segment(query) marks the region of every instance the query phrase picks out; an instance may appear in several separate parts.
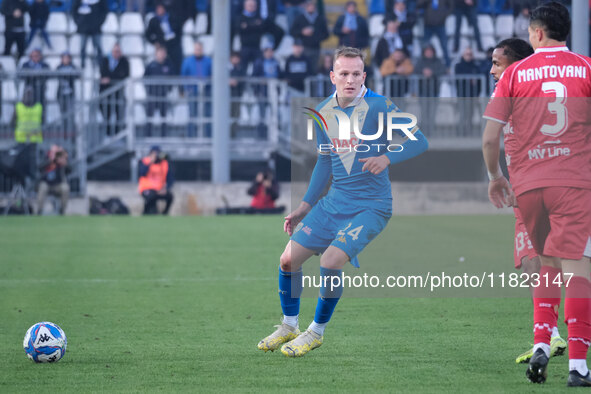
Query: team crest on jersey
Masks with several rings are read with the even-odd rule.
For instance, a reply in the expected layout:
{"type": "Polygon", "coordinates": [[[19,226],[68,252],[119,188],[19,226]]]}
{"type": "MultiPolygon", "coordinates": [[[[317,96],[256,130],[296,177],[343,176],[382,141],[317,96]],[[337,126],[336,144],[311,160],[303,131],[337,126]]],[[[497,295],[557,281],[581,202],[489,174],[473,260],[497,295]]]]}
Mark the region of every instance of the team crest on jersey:
{"type": "Polygon", "coordinates": [[[364,99],[358,104],[356,105],[351,114],[350,119],[357,119],[357,122],[350,122],[348,138],[344,139],[340,138],[339,122],[338,118],[343,115],[340,109],[327,108],[320,111],[327,123],[326,133],[333,145],[332,152],[337,154],[343,166],[348,174],[350,174],[355,160],[356,152],[355,147],[362,142],[356,135],[353,129],[356,125],[361,131],[365,122],[369,107],[368,103],[364,99]],[[340,114],[336,115],[335,111],[340,111],[340,114]]]}

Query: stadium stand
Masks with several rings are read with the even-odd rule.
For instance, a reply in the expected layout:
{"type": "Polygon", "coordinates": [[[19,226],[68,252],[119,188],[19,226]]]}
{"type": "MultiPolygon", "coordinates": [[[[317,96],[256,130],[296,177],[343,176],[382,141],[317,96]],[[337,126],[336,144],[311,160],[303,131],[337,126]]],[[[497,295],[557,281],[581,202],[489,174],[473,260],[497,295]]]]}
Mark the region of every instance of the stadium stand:
{"type": "MultiPolygon", "coordinates": [[[[200,132],[193,140],[185,135],[186,122],[194,122],[201,130],[212,121],[206,117],[190,118],[187,97],[181,94],[177,87],[193,83],[202,85],[203,81],[175,79],[166,79],[161,82],[173,87],[166,98],[170,104],[166,122],[171,125],[166,137],[144,137],[144,127],[148,121],[145,114],[146,91],[142,80],[146,64],[153,59],[154,46],[146,42],[144,34],[147,22],[154,14],[148,8],[146,14],[125,10],[124,2],[110,0],[109,11],[102,27],[101,47],[105,55],[109,54],[114,44],[119,41],[123,54],[130,60],[130,77],[98,96],[98,67],[89,60],[76,83],[76,122],[86,145],[79,149],[80,161],[86,154],[87,159],[81,171],[93,170],[116,158],[139,156],[150,144],[159,143],[176,158],[209,160],[211,140],[200,132]],[[118,92],[125,92],[128,117],[121,133],[114,139],[105,135],[97,109],[100,102],[112,98],[118,92]],[[92,139],[87,137],[92,132],[92,139]]],[[[248,77],[243,80],[245,87],[241,97],[232,98],[240,103],[240,111],[231,121],[232,135],[235,143],[232,148],[237,157],[255,161],[276,151],[283,155],[290,155],[277,144],[281,138],[289,139],[289,92],[283,80],[262,80],[255,82],[248,77]],[[270,92],[267,106],[259,106],[255,92],[257,84],[264,86],[270,92]],[[257,148],[252,144],[245,148],[245,141],[253,142],[263,136],[266,142],[257,148]],[[269,108],[262,114],[260,108],[269,108]]],[[[72,53],[74,65],[80,66],[80,39],[70,13],[70,0],[52,3],[47,29],[54,49],[48,50],[37,37],[29,50],[37,46],[42,48],[47,63],[54,71],[59,62],[59,55],[67,50],[72,53]]],[[[492,47],[501,39],[513,36],[514,17],[503,1],[480,0],[478,20],[484,48],[492,47]]],[[[3,70],[0,127],[0,149],[12,143],[13,137],[10,123],[14,105],[22,93],[23,86],[18,77],[18,69],[14,56],[1,56],[0,61],[3,70]]],[[[184,55],[192,55],[194,41],[202,42],[206,57],[214,54],[215,43],[209,29],[206,2],[197,0],[197,15],[188,19],[182,27],[181,43],[184,55]]],[[[384,34],[385,0],[357,0],[359,13],[368,19],[372,46],[368,53],[373,54],[377,41],[384,34]]],[[[57,74],[48,72],[47,105],[47,122],[56,128],[62,118],[56,98],[57,74]]],[[[278,6],[279,13],[274,21],[286,34],[274,54],[282,66],[292,53],[293,38],[289,34],[286,16],[278,6]]],[[[472,46],[477,59],[484,60],[485,53],[476,51],[473,31],[464,18],[462,22],[459,52],[453,54],[451,70],[466,46],[472,46]]],[[[344,8],[346,0],[323,0],[323,7],[330,31],[344,8]]],[[[455,81],[461,77],[450,72],[439,80],[438,96],[452,98],[456,95],[455,81]]],[[[420,57],[423,22],[420,16],[412,29],[413,36],[410,56],[415,61],[420,57]]],[[[368,70],[374,73],[367,83],[384,94],[396,94],[391,89],[393,77],[382,80],[376,70],[368,70]]],[[[326,75],[311,75],[306,84],[307,93],[323,91],[330,85],[326,75]]],[[[463,136],[466,149],[476,147],[481,128],[475,122],[473,136],[463,136]]],[[[455,24],[454,14],[447,17],[445,26],[451,53],[455,24]]],[[[444,117],[448,124],[441,134],[441,140],[453,137],[454,117],[444,117]]],[[[323,53],[330,53],[338,42],[332,34],[322,45],[323,53]]],[[[420,83],[420,75],[408,79],[410,86],[408,97],[417,93],[413,86],[420,83]]],[[[212,99],[201,90],[196,99],[200,105],[205,105],[212,99]]],[[[483,84],[491,82],[484,72],[477,77],[483,84]]],[[[87,41],[87,55],[90,60],[94,52],[91,43],[87,41]]],[[[432,39],[439,58],[442,53],[438,40],[432,39]]],[[[232,50],[240,50],[239,41],[234,37],[232,50]]],[[[4,32],[4,17],[0,17],[0,33],[4,32]]],[[[438,137],[434,135],[432,146],[437,147],[438,137]]],[[[84,174],[80,174],[80,185],[84,184],[84,174]]],[[[449,111],[444,106],[437,111],[449,111]]],[[[269,41],[264,37],[261,46],[269,41]]],[[[0,47],[4,38],[0,34],[0,47]]]]}

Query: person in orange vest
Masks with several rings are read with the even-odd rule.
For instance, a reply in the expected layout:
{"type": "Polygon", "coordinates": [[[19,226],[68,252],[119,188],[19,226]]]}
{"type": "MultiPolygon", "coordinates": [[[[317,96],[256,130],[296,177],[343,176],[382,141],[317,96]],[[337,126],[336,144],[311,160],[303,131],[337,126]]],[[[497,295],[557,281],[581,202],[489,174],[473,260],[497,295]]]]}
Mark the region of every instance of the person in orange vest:
{"type": "Polygon", "coordinates": [[[173,177],[166,154],[162,153],[160,147],[156,145],[151,147],[149,154],[139,161],[139,180],[138,189],[144,200],[144,209],[143,214],[158,214],[157,200],[164,200],[166,204],[162,214],[167,215],[173,201],[173,196],[171,189],[173,182],[173,177]]]}

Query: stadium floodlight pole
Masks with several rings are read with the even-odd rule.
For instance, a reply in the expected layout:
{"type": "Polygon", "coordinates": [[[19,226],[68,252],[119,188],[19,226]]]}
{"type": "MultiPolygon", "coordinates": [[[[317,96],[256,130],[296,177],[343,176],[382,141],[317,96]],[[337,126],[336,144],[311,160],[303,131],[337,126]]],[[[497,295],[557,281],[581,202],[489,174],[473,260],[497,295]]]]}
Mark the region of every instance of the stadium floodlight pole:
{"type": "Polygon", "coordinates": [[[585,0],[577,0],[572,2],[572,26],[571,30],[572,34],[572,51],[587,56],[589,56],[589,2],[585,0]]]}
{"type": "Polygon", "coordinates": [[[213,57],[212,87],[213,93],[213,126],[213,139],[211,179],[214,184],[227,183],[230,179],[229,125],[230,107],[229,68],[230,42],[230,0],[217,0],[211,2],[212,6],[213,35],[215,46],[213,57]]]}

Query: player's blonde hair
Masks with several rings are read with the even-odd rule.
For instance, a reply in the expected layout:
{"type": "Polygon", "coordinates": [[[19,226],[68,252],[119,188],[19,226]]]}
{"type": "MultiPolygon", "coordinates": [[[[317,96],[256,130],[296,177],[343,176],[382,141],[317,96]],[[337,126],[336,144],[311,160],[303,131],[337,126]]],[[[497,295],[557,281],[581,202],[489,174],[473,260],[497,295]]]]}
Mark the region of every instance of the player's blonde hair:
{"type": "Polygon", "coordinates": [[[340,46],[335,52],[333,58],[333,67],[336,62],[338,58],[343,57],[351,58],[355,58],[359,57],[362,61],[364,64],[365,62],[365,56],[363,51],[357,48],[352,47],[340,46]]]}

